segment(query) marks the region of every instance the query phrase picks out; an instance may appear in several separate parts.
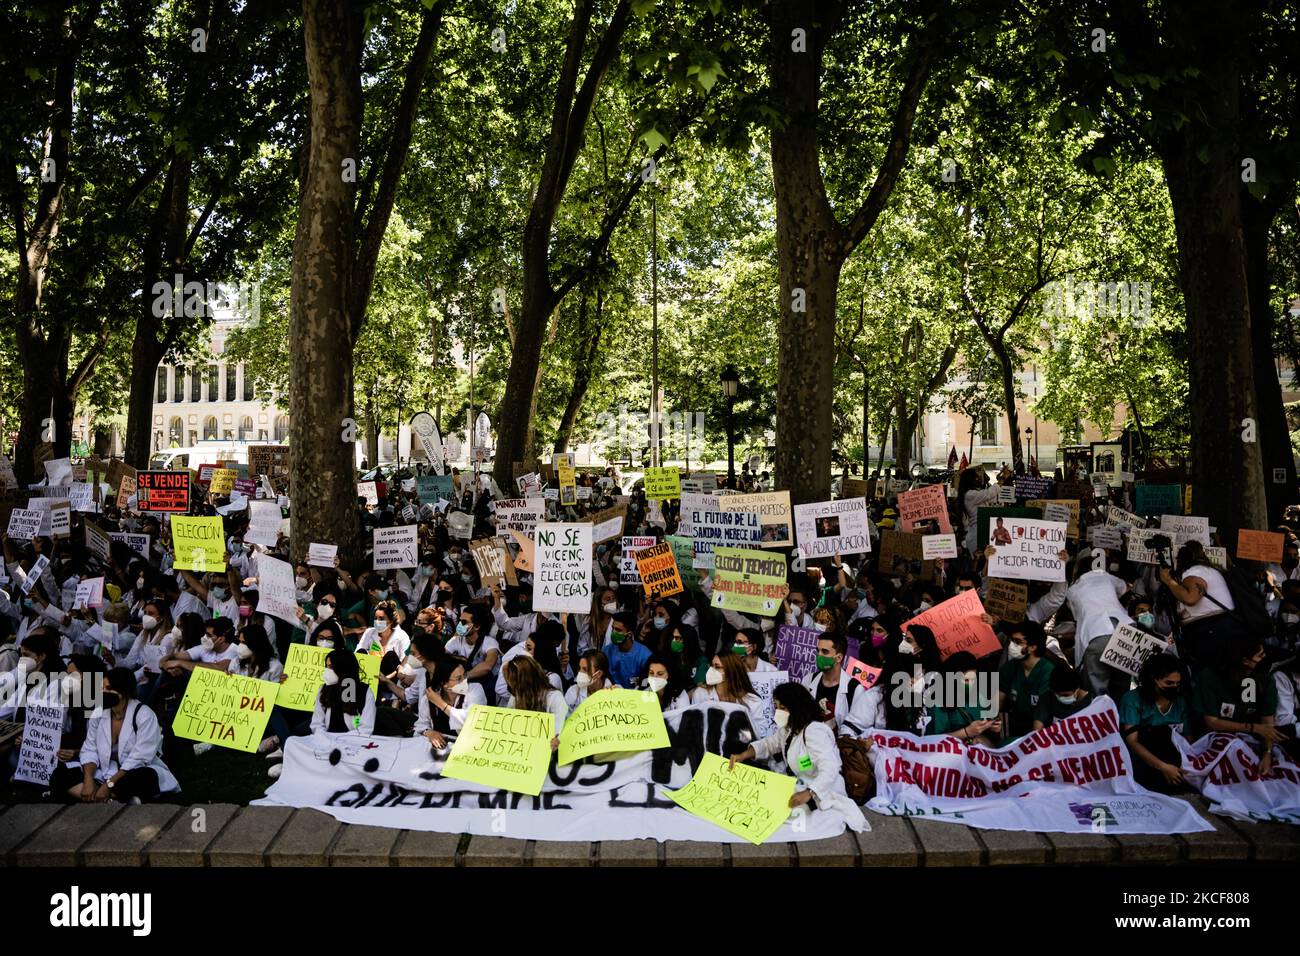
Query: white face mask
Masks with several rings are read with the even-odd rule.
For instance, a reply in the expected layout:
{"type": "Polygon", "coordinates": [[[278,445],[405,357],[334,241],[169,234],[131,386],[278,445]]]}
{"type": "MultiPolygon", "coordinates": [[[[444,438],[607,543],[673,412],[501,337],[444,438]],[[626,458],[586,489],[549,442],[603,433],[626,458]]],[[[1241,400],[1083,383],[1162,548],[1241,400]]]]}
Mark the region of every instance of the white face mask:
{"type": "Polygon", "coordinates": [[[334,642],[331,640],[325,639],[327,640],[321,640],[317,642],[317,646],[326,649],[334,649],[334,642]]]}
{"type": "Polygon", "coordinates": [[[381,632],[385,631],[388,627],[388,621],[385,619],[380,619],[376,618],[373,622],[374,629],[381,632]]]}
{"type": "Polygon", "coordinates": [[[584,672],[579,672],[575,677],[575,683],[579,688],[586,689],[591,683],[591,676],[584,672]]]}
{"type": "Polygon", "coordinates": [[[157,627],[159,622],[157,617],[145,613],[142,618],[142,627],[146,630],[152,630],[157,627]]]}
{"type": "Polygon", "coordinates": [[[710,667],[706,673],[706,684],[710,686],[715,686],[719,685],[724,681],[725,677],[724,673],[720,670],[714,667],[710,667]]]}
{"type": "Polygon", "coordinates": [[[171,630],[170,634],[173,639],[180,639],[182,632],[180,625],[176,624],[171,630]]]}
{"type": "Polygon", "coordinates": [[[667,687],[668,679],[663,677],[647,677],[647,684],[650,690],[656,694],[661,692],[667,687]]]}
{"type": "Polygon", "coordinates": [[[617,603],[607,603],[602,606],[603,611],[607,614],[611,614],[617,613],[618,607],[617,603]]]}
{"type": "Polygon", "coordinates": [[[1021,645],[1014,643],[1009,644],[1007,649],[1008,657],[1013,660],[1019,660],[1024,658],[1026,654],[1025,650],[1021,645]]]}
{"type": "Polygon", "coordinates": [[[790,715],[788,710],[776,709],[773,714],[773,720],[778,728],[785,728],[788,724],[790,715]]]}
{"type": "Polygon", "coordinates": [[[318,606],[317,613],[318,619],[323,620],[321,621],[327,620],[331,617],[334,611],[334,606],[327,604],[322,604],[318,606]]]}
{"type": "Polygon", "coordinates": [[[467,694],[470,686],[469,681],[462,679],[460,682],[450,688],[451,692],[460,696],[463,696],[467,694]]]}
{"type": "Polygon", "coordinates": [[[914,655],[914,650],[910,642],[906,640],[902,640],[898,648],[898,653],[906,655],[914,655]]]}
{"type": "Polygon", "coordinates": [[[339,678],[336,672],[331,668],[325,668],[323,672],[323,683],[327,686],[332,686],[338,684],[339,678]]]}
{"type": "Polygon", "coordinates": [[[298,590],[305,590],[308,585],[308,578],[300,575],[295,577],[295,585],[298,590]]]}
{"type": "Polygon", "coordinates": [[[204,636],[201,640],[201,647],[206,651],[211,651],[214,649],[215,643],[213,638],[209,636],[204,636]]]}
{"type": "Polygon", "coordinates": [[[253,650],[247,645],[240,642],[235,649],[238,657],[242,660],[247,660],[253,656],[253,650]]]}
{"type": "Polygon", "coordinates": [[[21,672],[25,674],[36,668],[37,662],[33,658],[25,656],[20,656],[17,665],[17,669],[21,672]]]}
{"type": "Polygon", "coordinates": [[[918,613],[925,611],[929,609],[933,606],[930,602],[924,600],[919,603],[918,608],[918,613]]]}
{"type": "Polygon", "coordinates": [[[143,590],[145,586],[145,580],[143,576],[137,577],[136,586],[136,590],[143,590]]]}

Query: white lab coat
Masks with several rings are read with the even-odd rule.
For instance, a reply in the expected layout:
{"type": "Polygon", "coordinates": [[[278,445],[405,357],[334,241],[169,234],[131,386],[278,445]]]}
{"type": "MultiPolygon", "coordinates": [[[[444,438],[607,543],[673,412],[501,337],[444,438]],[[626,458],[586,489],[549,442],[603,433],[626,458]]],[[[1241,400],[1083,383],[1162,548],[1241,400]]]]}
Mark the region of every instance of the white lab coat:
{"type": "MultiPolygon", "coordinates": [[[[508,696],[509,691],[504,674],[504,664],[509,661],[524,654],[526,649],[523,640],[512,647],[499,658],[496,674],[495,692],[498,699],[508,696]]],[[[550,673],[547,680],[555,690],[563,691],[563,682],[558,674],[550,673]]]]}
{"type": "MultiPolygon", "coordinates": [[[[376,703],[374,694],[370,692],[369,687],[362,684],[365,699],[360,717],[359,726],[354,723],[355,715],[345,715],[345,721],[348,729],[344,733],[354,733],[365,736],[372,736],[376,715],[376,703]]],[[[330,716],[322,703],[321,694],[325,687],[321,688],[316,697],[310,726],[312,734],[329,736],[330,716]]]]}
{"type": "MultiPolygon", "coordinates": [[[[590,696],[591,690],[590,685],[586,688],[580,688],[575,682],[565,693],[565,700],[570,713],[583,703],[590,696]]],[[[612,682],[606,679],[602,689],[609,689],[614,687],[612,682]]],[[[556,678],[556,675],[551,675],[552,678],[556,678]]]]}
{"type": "MultiPolygon", "coordinates": [[[[486,705],[486,696],[481,684],[471,683],[465,697],[458,698],[449,692],[443,697],[452,708],[447,714],[450,730],[457,733],[464,725],[468,717],[469,709],[476,705],[486,705]]],[[[432,706],[422,689],[417,704],[418,717],[413,729],[414,736],[419,736],[425,731],[432,729],[432,706]]]]}
{"type": "MultiPolygon", "coordinates": [[[[859,685],[853,693],[852,707],[848,701],[849,687],[858,682],[843,671],[840,678],[835,701],[834,719],[836,734],[866,739],[873,728],[884,728],[886,718],[883,699],[883,684],[877,684],[867,691],[859,685]]],[[[821,672],[815,672],[804,680],[803,685],[816,699],[818,684],[821,679],[821,672]]]]}
{"type": "Polygon", "coordinates": [[[112,758],[112,712],[105,710],[88,721],[87,734],[79,756],[80,764],[92,763],[96,764],[95,779],[104,783],[120,769],[127,771],[149,766],[157,773],[160,793],[180,790],[180,784],[161,759],[162,732],[157,717],[148,706],[132,699],[127,704],[118,740],[118,760],[112,758]]]}
{"type": "MultiPolygon", "coordinates": [[[[743,702],[751,717],[751,725],[756,727],[765,725],[766,717],[765,706],[761,698],[756,693],[749,693],[745,698],[743,702]]],[[[690,694],[690,703],[695,704],[709,702],[722,702],[715,687],[710,686],[696,687],[690,694]]]]}
{"type": "Polygon", "coordinates": [[[787,765],[797,778],[801,788],[813,791],[819,809],[837,812],[843,817],[847,826],[858,833],[869,829],[861,808],[848,797],[841,773],[841,762],[834,734],[828,725],[818,722],[808,726],[800,734],[792,735],[785,729],[779,729],[773,734],[755,741],[752,746],[759,759],[770,759],[783,753],[787,765]]]}

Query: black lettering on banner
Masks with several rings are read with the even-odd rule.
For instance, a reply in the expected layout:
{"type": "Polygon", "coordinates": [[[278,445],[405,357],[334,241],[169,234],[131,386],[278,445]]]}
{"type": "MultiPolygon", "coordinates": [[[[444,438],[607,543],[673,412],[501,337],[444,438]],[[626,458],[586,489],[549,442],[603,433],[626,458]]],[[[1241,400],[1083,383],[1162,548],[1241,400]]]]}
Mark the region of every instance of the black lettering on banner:
{"type": "Polygon", "coordinates": [[[642,783],[623,788],[616,788],[611,791],[608,806],[613,808],[671,809],[677,806],[673,801],[659,798],[654,783],[642,783]],[[633,790],[645,786],[645,799],[635,799],[623,796],[624,790],[633,790]]]}

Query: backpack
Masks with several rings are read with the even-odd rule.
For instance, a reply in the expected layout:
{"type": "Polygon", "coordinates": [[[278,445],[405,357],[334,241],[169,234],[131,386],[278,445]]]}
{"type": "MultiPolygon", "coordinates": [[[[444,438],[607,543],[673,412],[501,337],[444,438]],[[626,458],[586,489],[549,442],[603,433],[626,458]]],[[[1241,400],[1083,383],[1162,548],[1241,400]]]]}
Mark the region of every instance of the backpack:
{"type": "MultiPolygon", "coordinates": [[[[841,761],[841,775],[844,781],[847,794],[855,803],[862,805],[875,794],[875,789],[873,765],[870,743],[859,738],[848,736],[837,736],[836,741],[841,761]]],[[[846,706],[851,709],[853,698],[860,685],[856,679],[850,678],[851,682],[846,695],[846,706]]]]}
{"type": "MultiPolygon", "coordinates": [[[[1246,576],[1236,565],[1224,569],[1219,569],[1233,599],[1234,609],[1227,611],[1252,635],[1270,634],[1273,630],[1273,622],[1268,612],[1264,598],[1255,587],[1255,583],[1246,576]]],[[[1224,610],[1228,610],[1223,604],[1212,597],[1206,590],[1205,597],[1224,610]]]]}

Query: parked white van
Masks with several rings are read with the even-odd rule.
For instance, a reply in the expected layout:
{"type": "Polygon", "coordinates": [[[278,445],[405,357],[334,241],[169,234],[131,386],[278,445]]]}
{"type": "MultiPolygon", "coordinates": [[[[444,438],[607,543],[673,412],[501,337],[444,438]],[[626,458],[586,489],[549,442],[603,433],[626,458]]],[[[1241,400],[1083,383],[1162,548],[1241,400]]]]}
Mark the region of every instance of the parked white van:
{"type": "Polygon", "coordinates": [[[164,470],[197,469],[204,464],[213,464],[219,461],[233,461],[248,465],[249,457],[247,446],[233,446],[215,442],[210,445],[164,449],[153,454],[148,465],[151,470],[164,470]]]}

